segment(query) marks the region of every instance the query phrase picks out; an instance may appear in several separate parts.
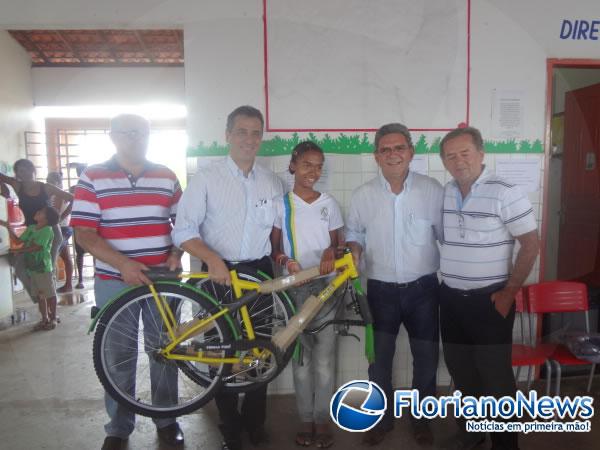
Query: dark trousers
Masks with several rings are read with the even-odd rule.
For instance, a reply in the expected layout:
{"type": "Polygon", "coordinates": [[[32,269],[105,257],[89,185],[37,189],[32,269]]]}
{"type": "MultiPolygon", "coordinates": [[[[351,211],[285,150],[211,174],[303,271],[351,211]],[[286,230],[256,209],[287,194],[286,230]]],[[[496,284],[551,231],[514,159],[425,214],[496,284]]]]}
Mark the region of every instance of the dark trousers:
{"type": "MultiPolygon", "coordinates": [[[[215,400],[221,422],[221,430],[225,439],[235,441],[240,439],[240,435],[243,429],[252,430],[262,427],[264,425],[266,417],[266,403],[267,385],[265,384],[257,389],[249,392],[245,393],[241,408],[241,413],[238,409],[239,394],[235,393],[219,393],[215,396],[215,400]]],[[[266,255],[263,259],[250,262],[244,262],[243,265],[249,267],[262,271],[272,277],[273,273],[272,261],[266,255]]],[[[235,264],[231,267],[235,268],[235,264]]]]}
{"type": "Polygon", "coordinates": [[[436,376],[439,352],[438,292],[439,286],[436,274],[430,274],[408,284],[390,283],[370,279],[367,283],[367,296],[374,320],[375,362],[369,366],[369,379],[377,383],[387,395],[388,408],[379,426],[387,431],[393,427],[393,398],[392,371],[397,337],[401,324],[404,324],[409,336],[410,347],[413,358],[413,376],[412,387],[420,392],[421,397],[436,394],[436,376]]]}
{"type": "MultiPolygon", "coordinates": [[[[444,356],[449,372],[453,379],[457,390],[461,391],[463,396],[476,396],[489,395],[499,398],[503,396],[515,397],[516,385],[511,362],[512,331],[515,314],[514,305],[506,319],[499,314],[491,300],[491,294],[503,288],[502,284],[490,286],[491,287],[469,291],[453,289],[442,283],[440,290],[440,319],[444,356]]],[[[514,433],[491,433],[492,449],[518,449],[518,435],[514,433]]],[[[465,433],[466,421],[461,417],[457,422],[461,431],[465,433]]]]}

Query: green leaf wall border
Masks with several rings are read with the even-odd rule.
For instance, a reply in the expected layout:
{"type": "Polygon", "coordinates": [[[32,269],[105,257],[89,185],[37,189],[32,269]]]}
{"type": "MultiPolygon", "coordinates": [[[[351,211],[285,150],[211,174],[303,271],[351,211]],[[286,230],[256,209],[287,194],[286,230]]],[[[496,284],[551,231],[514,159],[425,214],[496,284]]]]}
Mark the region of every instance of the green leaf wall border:
{"type": "MultiPolygon", "coordinates": [[[[335,137],[325,134],[319,137],[312,133],[302,138],[297,132],[288,137],[275,136],[268,140],[264,140],[259,151],[258,156],[272,156],[289,155],[294,147],[303,140],[310,140],[318,144],[325,153],[351,155],[356,155],[373,152],[373,144],[367,133],[350,135],[342,134],[335,137]]],[[[538,139],[533,141],[524,140],[485,141],[485,152],[492,153],[544,154],[542,142],[538,139]]],[[[225,156],[228,149],[227,145],[215,142],[209,145],[200,142],[197,146],[188,148],[187,157],[210,156],[225,156]]],[[[440,136],[429,143],[422,133],[415,142],[415,153],[420,154],[432,154],[439,153],[440,136]]]]}

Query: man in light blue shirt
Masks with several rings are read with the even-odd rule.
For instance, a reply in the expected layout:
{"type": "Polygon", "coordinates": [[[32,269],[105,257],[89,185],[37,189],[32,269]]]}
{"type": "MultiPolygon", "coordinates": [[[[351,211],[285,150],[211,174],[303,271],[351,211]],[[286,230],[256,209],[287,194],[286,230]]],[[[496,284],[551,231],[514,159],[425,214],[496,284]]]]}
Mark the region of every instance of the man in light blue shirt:
{"type": "MultiPolygon", "coordinates": [[[[275,174],[254,162],[262,140],[264,122],[261,112],[251,106],[242,106],[231,112],[227,119],[226,140],[229,145],[229,154],[225,159],[198,170],[186,189],[179,203],[178,216],[172,235],[174,243],[179,247],[205,263],[211,280],[221,284],[230,285],[229,267],[241,262],[245,265],[261,270],[272,276],[271,249],[269,237],[275,220],[274,198],[283,194],[282,182],[275,174]]],[[[264,425],[266,414],[266,385],[259,389],[246,393],[240,414],[237,406],[238,394],[219,394],[215,397],[222,423],[221,427],[224,437],[223,449],[236,450],[241,448],[241,433],[243,428],[249,432],[251,442],[256,444],[266,440],[264,425]]]]}
{"type": "MultiPolygon", "coordinates": [[[[393,404],[392,370],[396,339],[402,323],[408,332],[413,360],[413,388],[418,389],[421,396],[435,395],[439,332],[438,319],[438,281],[436,273],[439,267],[439,252],[436,240],[441,240],[443,192],[441,185],[434,179],[409,171],[409,165],[414,155],[414,149],[409,131],[403,124],[393,123],[382,126],[375,134],[375,159],[380,169],[378,176],[353,191],[346,227],[347,241],[357,261],[363,256],[366,264],[367,282],[367,295],[374,319],[375,339],[375,362],[369,366],[369,378],[377,383],[386,393],[389,405],[393,404]]],[[[377,426],[365,434],[363,441],[369,445],[377,445],[393,427],[393,408],[388,408],[385,416],[377,426]]],[[[413,421],[414,439],[420,444],[431,444],[433,440],[427,421],[413,421]]]]}

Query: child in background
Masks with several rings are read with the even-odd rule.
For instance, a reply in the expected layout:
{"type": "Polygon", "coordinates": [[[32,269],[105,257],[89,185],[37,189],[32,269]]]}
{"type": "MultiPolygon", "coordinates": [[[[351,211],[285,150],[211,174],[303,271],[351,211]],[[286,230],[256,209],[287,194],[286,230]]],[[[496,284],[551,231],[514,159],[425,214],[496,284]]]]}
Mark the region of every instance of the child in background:
{"type": "Polygon", "coordinates": [[[51,250],[54,234],[52,227],[58,224],[59,218],[58,212],[51,207],[45,206],[34,213],[35,224],[29,225],[23,234],[18,238],[6,221],[0,221],[0,225],[7,228],[12,238],[19,242],[23,243],[23,247],[12,251],[18,253],[24,253],[27,271],[31,288],[32,300],[37,303],[41,314],[41,321],[34,327],[34,331],[43,330],[53,330],[56,326],[56,297],[51,250]]]}
{"type": "MultiPolygon", "coordinates": [[[[335,250],[343,241],[342,233],[343,221],[340,209],[334,198],[327,194],[314,190],[314,185],[320,178],[324,160],[323,150],[311,141],[299,143],[293,150],[289,170],[294,176],[294,189],[276,202],[277,215],[271,236],[273,260],[285,268],[290,275],[310,267],[319,266],[322,276],[334,271],[335,250]]],[[[297,444],[303,446],[315,445],[320,448],[330,447],[334,443],[329,424],[329,406],[335,383],[336,338],[333,326],[328,326],[316,335],[301,335],[302,353],[301,361],[292,361],[297,404],[302,425],[295,438],[297,444]]],[[[327,284],[326,278],[321,278],[290,290],[299,309],[308,297],[319,293],[327,284]]],[[[331,304],[326,304],[308,327],[313,328],[335,316],[334,302],[331,298],[331,304]]]]}

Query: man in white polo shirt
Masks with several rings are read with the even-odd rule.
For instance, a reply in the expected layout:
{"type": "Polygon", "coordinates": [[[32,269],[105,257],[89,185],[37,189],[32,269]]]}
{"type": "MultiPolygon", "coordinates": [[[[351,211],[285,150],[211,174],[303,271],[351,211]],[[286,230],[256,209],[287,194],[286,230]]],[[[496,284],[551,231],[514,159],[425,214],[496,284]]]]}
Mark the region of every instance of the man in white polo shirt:
{"type": "MultiPolygon", "coordinates": [[[[537,227],[531,204],[527,196],[516,186],[490,172],[483,163],[484,156],[482,136],[477,129],[469,127],[453,130],[442,139],[440,146],[443,164],[454,178],[445,187],[443,220],[444,238],[441,250],[441,272],[443,282],[440,291],[440,321],[445,361],[456,386],[463,394],[475,396],[488,395],[498,397],[515,395],[516,386],[511,364],[511,350],[514,315],[514,298],[532,269],[539,250],[537,227]],[[512,261],[515,239],[520,246],[514,265],[512,261]]],[[[484,434],[466,433],[464,419],[458,421],[461,430],[457,439],[451,443],[451,448],[468,449],[479,445],[485,438],[484,434]]],[[[491,433],[492,449],[518,449],[518,441],[516,433],[491,433]]]]}
{"type": "MultiPolygon", "coordinates": [[[[382,126],[375,134],[375,159],[380,169],[378,176],[356,189],[352,196],[347,223],[347,241],[356,259],[364,254],[367,276],[367,296],[374,319],[375,341],[375,362],[369,366],[369,378],[384,390],[388,398],[388,405],[393,405],[392,371],[396,340],[400,326],[403,323],[408,333],[413,362],[413,388],[418,389],[421,396],[435,395],[439,338],[438,315],[438,279],[436,273],[439,267],[439,254],[436,239],[441,238],[441,214],[443,198],[443,189],[437,180],[409,171],[409,164],[415,154],[409,131],[403,124],[393,123],[382,126]]],[[[377,426],[365,434],[363,441],[368,445],[377,445],[393,427],[393,407],[388,407],[385,416],[377,426]]],[[[418,444],[431,444],[433,440],[427,421],[413,421],[413,435],[418,444]]]]}

